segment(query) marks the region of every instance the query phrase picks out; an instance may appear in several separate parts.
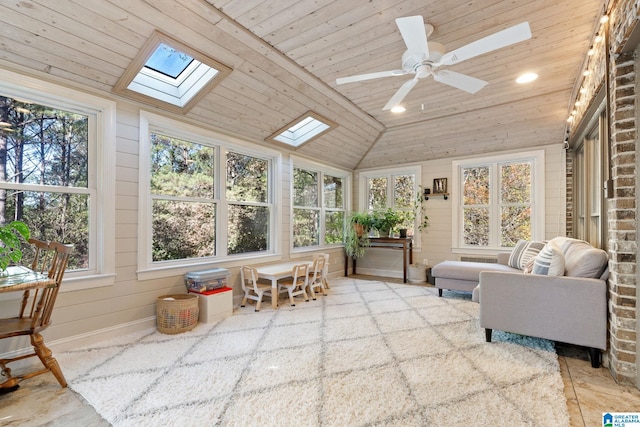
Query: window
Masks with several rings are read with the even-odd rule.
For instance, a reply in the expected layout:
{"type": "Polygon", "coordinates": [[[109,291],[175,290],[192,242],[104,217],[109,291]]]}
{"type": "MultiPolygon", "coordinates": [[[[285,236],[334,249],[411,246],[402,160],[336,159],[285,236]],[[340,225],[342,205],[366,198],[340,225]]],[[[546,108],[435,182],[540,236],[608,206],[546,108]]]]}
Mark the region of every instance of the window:
{"type": "Polygon", "coordinates": [[[403,168],[399,169],[375,171],[361,173],[360,188],[364,188],[364,198],[360,201],[363,210],[374,211],[381,211],[390,208],[399,212],[403,220],[402,224],[395,228],[407,228],[408,236],[413,236],[420,233],[414,233],[417,228],[415,213],[415,205],[419,192],[420,172],[419,168],[403,168]]]}
{"type": "Polygon", "coordinates": [[[574,219],[574,237],[587,241],[596,247],[606,247],[606,240],[607,224],[605,220],[606,213],[602,191],[605,181],[604,177],[608,176],[608,159],[606,155],[607,140],[606,129],[606,113],[600,109],[591,118],[587,132],[577,139],[574,154],[574,208],[575,212],[574,219]]]}
{"type": "Polygon", "coordinates": [[[266,139],[285,144],[296,148],[309,141],[320,136],[324,133],[337,126],[335,123],[323,117],[316,113],[310,111],[297,119],[292,123],[280,129],[266,139]]]}
{"type": "Polygon", "coordinates": [[[72,282],[62,290],[73,290],[113,283],[114,249],[113,175],[103,173],[113,169],[115,139],[113,132],[115,106],[112,102],[11,73],[2,70],[0,78],[0,153],[0,222],[5,223],[14,220],[23,220],[29,227],[33,237],[42,240],[52,240],[74,245],[75,251],[70,259],[65,281],[72,282]],[[82,284],[76,279],[83,278],[82,284]]]}
{"type": "Polygon", "coordinates": [[[140,278],[160,277],[166,269],[178,270],[235,258],[273,253],[275,221],[273,184],[276,152],[254,153],[240,141],[218,139],[216,135],[186,124],[143,112],[140,129],[141,153],[149,153],[140,157],[140,224],[144,224],[139,248],[140,278]]]}
{"type": "Polygon", "coordinates": [[[499,249],[513,247],[519,239],[542,239],[544,235],[544,181],[543,152],[536,152],[486,159],[476,159],[453,162],[454,188],[453,200],[454,206],[454,248],[477,249],[499,249]]]}
{"type": "Polygon", "coordinates": [[[346,211],[345,205],[348,174],[343,171],[333,170],[295,160],[293,169],[292,192],[292,212],[293,248],[315,247],[341,244],[343,240],[346,211]]]}
{"type": "Polygon", "coordinates": [[[189,110],[203,96],[232,71],[229,67],[182,43],[162,33],[156,31],[151,36],[141,51],[118,81],[114,87],[114,92],[121,94],[140,101],[154,104],[160,104],[171,111],[183,113],[189,110]]]}

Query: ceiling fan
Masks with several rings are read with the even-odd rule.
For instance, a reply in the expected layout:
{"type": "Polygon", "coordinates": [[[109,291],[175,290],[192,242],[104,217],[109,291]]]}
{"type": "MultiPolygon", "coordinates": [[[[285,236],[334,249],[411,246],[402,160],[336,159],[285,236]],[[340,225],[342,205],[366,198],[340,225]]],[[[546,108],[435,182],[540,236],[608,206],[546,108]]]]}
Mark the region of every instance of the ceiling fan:
{"type": "Polygon", "coordinates": [[[385,77],[413,74],[413,78],[405,82],[385,105],[383,110],[389,110],[400,104],[419,80],[432,75],[434,80],[473,94],[479,92],[488,82],[440,67],[457,64],[463,61],[531,38],[531,32],[528,22],[521,23],[483,38],[447,53],[443,45],[436,42],[430,42],[426,39],[433,31],[433,25],[425,24],[422,16],[412,16],[395,19],[408,50],[402,55],[402,70],[383,71],[340,78],[336,80],[337,85],[385,77]]]}

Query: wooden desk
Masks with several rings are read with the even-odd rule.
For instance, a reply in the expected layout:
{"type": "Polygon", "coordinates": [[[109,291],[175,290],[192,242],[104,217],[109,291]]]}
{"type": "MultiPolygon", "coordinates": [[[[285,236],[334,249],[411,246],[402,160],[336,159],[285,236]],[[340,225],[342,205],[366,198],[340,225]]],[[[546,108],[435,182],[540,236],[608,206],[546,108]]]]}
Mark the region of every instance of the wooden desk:
{"type": "MultiPolygon", "coordinates": [[[[385,248],[398,250],[402,250],[403,254],[403,277],[404,283],[407,283],[407,275],[408,265],[413,263],[412,256],[412,238],[402,238],[382,237],[374,238],[370,238],[370,247],[381,248],[385,248]]],[[[348,276],[348,262],[349,258],[345,253],[345,277],[348,276]]],[[[352,258],[353,274],[356,274],[356,259],[352,258]]]]}
{"type": "Polygon", "coordinates": [[[255,267],[258,274],[258,278],[261,278],[271,280],[272,288],[272,308],[276,310],[278,301],[278,280],[292,276],[293,266],[307,263],[307,264],[311,265],[313,261],[299,260],[297,261],[291,261],[255,267]]]}

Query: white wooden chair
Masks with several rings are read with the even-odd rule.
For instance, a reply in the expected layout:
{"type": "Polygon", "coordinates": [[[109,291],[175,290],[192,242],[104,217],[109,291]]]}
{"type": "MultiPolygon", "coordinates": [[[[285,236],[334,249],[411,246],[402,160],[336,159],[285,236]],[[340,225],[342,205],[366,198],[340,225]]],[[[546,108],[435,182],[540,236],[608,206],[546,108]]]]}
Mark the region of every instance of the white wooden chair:
{"type": "Polygon", "coordinates": [[[310,275],[308,283],[308,287],[310,291],[312,299],[316,301],[316,295],[314,290],[318,288],[322,291],[322,295],[326,296],[326,292],[323,280],[323,278],[325,267],[325,258],[323,256],[314,258],[312,268],[312,272],[310,275]]]}
{"type": "Polygon", "coordinates": [[[273,298],[271,290],[271,284],[258,283],[258,274],[256,268],[249,266],[241,266],[241,280],[242,288],[245,293],[244,297],[241,303],[241,307],[245,307],[247,300],[248,299],[256,301],[256,305],[255,312],[260,311],[262,300],[265,295],[273,298]]]}
{"type": "Polygon", "coordinates": [[[328,283],[327,279],[329,267],[329,254],[327,253],[322,253],[314,255],[314,260],[319,257],[323,257],[325,259],[325,263],[324,268],[322,274],[322,281],[325,289],[330,289],[329,283],[328,283]]]}
{"type": "Polygon", "coordinates": [[[309,273],[309,264],[300,264],[294,266],[292,270],[292,279],[290,280],[285,279],[278,284],[279,291],[283,289],[287,289],[291,305],[295,307],[294,296],[303,295],[305,301],[309,301],[306,289],[308,285],[309,273]]]}

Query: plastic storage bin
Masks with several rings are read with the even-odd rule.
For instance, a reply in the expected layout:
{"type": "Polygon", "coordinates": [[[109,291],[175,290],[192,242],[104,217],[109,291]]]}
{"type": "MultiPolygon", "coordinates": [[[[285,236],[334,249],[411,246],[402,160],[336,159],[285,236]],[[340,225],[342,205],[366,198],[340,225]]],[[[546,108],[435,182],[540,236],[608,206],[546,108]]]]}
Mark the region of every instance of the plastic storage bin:
{"type": "Polygon", "coordinates": [[[228,286],[228,281],[230,276],[230,272],[228,269],[220,268],[216,268],[212,269],[190,272],[185,275],[185,282],[188,292],[203,293],[223,288],[228,286]]]}

